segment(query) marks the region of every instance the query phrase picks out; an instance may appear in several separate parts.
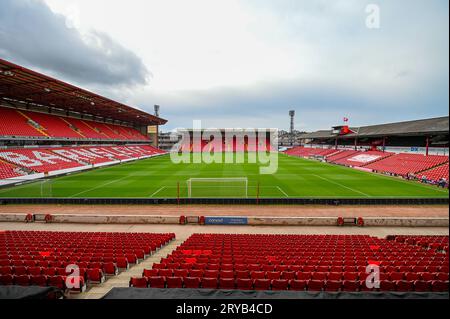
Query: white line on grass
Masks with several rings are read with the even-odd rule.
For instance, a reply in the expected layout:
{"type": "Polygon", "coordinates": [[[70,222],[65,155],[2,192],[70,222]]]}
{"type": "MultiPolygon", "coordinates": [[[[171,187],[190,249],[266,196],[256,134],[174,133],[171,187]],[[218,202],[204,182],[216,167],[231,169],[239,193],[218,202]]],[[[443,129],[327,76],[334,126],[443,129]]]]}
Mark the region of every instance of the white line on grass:
{"type": "Polygon", "coordinates": [[[373,197],[365,193],[354,189],[350,187],[348,187],[339,183],[326,178],[316,174],[311,174],[323,180],[327,181],[331,183],[347,189],[352,191],[363,195],[367,197],[373,197]]]}
{"type": "Polygon", "coordinates": [[[289,197],[289,195],[278,186],[275,187],[279,190],[279,191],[285,195],[285,197],[289,197]]]}
{"type": "Polygon", "coordinates": [[[149,196],[150,197],[152,197],[167,187],[165,186],[163,186],[161,187],[149,196]]]}

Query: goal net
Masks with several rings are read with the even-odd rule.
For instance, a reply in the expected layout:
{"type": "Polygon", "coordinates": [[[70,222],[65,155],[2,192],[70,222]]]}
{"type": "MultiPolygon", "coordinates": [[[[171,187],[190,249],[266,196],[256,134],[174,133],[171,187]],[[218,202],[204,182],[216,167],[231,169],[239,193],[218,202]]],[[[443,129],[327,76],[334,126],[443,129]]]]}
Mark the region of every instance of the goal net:
{"type": "Polygon", "coordinates": [[[245,177],[237,177],[233,178],[191,178],[187,180],[188,198],[222,198],[226,197],[233,198],[248,198],[248,179],[245,177]]]}

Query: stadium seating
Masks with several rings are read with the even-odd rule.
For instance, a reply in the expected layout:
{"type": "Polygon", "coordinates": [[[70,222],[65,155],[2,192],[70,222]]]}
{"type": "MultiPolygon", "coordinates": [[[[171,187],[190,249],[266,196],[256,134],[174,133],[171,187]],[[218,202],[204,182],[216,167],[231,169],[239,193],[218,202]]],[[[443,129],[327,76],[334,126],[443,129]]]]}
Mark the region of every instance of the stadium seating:
{"type": "Polygon", "coordinates": [[[420,176],[424,176],[428,179],[427,180],[436,182],[443,178],[445,178],[448,182],[449,180],[449,163],[445,163],[444,165],[441,165],[426,171],[420,173],[420,176]]]}
{"type": "Polygon", "coordinates": [[[21,176],[25,174],[25,172],[21,172],[19,168],[16,166],[5,162],[1,160],[0,161],[0,179],[3,179],[17,177],[21,176]]]}
{"type": "Polygon", "coordinates": [[[140,141],[149,141],[148,137],[142,134],[135,128],[111,124],[97,122],[66,117],[23,110],[17,110],[8,108],[0,107],[0,113],[2,116],[2,120],[0,124],[0,136],[44,137],[52,138],[75,139],[75,140],[84,139],[119,140],[125,141],[129,140],[140,141]]]}
{"type": "Polygon", "coordinates": [[[67,122],[64,119],[54,115],[32,112],[24,112],[23,113],[32,120],[37,123],[43,128],[42,131],[50,137],[62,138],[73,139],[79,139],[85,137],[75,130],[71,128],[67,122]]]}
{"type": "Polygon", "coordinates": [[[0,112],[2,119],[0,122],[0,136],[15,136],[38,137],[44,137],[45,135],[30,124],[28,119],[16,110],[7,108],[0,108],[0,112]]]}
{"type": "Polygon", "coordinates": [[[342,151],[333,149],[325,148],[318,148],[306,147],[298,146],[300,147],[295,147],[285,151],[285,154],[292,156],[305,157],[320,156],[324,156],[324,157],[339,153],[342,151]]]}
{"type": "Polygon", "coordinates": [[[365,166],[365,168],[371,169],[378,172],[389,173],[397,175],[405,176],[409,173],[415,174],[432,168],[434,167],[448,162],[449,160],[448,156],[442,156],[432,155],[428,156],[417,154],[400,153],[383,159],[372,163],[365,166]]]}
{"type": "Polygon", "coordinates": [[[70,274],[70,269],[66,266],[73,265],[78,266],[79,274],[72,274],[68,280],[79,280],[80,284],[76,291],[84,291],[87,286],[105,281],[106,275],[113,276],[118,274],[118,267],[137,262],[137,255],[145,258],[176,237],[173,233],[162,234],[152,233],[119,233],[97,232],[61,232],[39,231],[1,231],[0,236],[0,285],[26,285],[54,286],[67,290],[66,279],[70,274]]]}
{"type": "Polygon", "coordinates": [[[268,235],[194,234],[168,255],[143,272],[143,279],[155,281],[153,287],[161,287],[256,290],[339,291],[396,291],[400,292],[413,291],[448,291],[448,236],[389,236],[385,238],[378,238],[365,235],[268,235]],[[368,264],[380,266],[380,287],[371,289],[366,286],[367,268],[368,264]],[[423,264],[422,268],[417,267],[423,264]]]}
{"type": "Polygon", "coordinates": [[[83,165],[72,160],[63,157],[51,152],[50,150],[46,149],[38,148],[40,149],[16,149],[10,150],[0,151],[0,159],[8,161],[15,165],[23,167],[32,170],[36,172],[46,172],[53,171],[70,168],[79,167],[83,165]]]}
{"type": "Polygon", "coordinates": [[[393,153],[377,151],[364,151],[366,152],[359,151],[361,152],[353,153],[349,156],[332,161],[333,163],[347,166],[356,167],[360,167],[365,166],[376,161],[378,161],[393,155],[393,153]]]}
{"type": "Polygon", "coordinates": [[[26,149],[16,149],[0,150],[0,179],[21,176],[35,172],[48,172],[77,167],[88,166],[92,164],[96,164],[129,159],[136,159],[145,156],[159,155],[165,152],[149,145],[130,145],[128,146],[105,146],[71,147],[40,148],[26,149]]]}

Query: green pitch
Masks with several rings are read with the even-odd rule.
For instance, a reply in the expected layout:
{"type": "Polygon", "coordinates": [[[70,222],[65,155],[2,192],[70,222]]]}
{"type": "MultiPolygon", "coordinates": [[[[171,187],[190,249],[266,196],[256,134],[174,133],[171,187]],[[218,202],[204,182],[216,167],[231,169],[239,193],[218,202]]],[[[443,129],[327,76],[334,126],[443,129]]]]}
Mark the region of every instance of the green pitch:
{"type": "MultiPolygon", "coordinates": [[[[363,172],[348,168],[279,154],[278,173],[271,175],[259,175],[259,164],[173,164],[168,155],[89,171],[12,187],[0,189],[0,197],[119,197],[164,198],[177,197],[179,183],[180,197],[188,197],[187,181],[191,178],[218,178],[244,177],[248,178],[247,197],[256,197],[258,186],[260,197],[275,198],[294,197],[325,198],[329,197],[337,198],[404,197],[416,198],[427,197],[449,197],[448,191],[436,187],[375,174],[363,172]]],[[[224,183],[223,187],[217,184],[194,187],[195,197],[243,197],[242,185],[232,185],[224,183]]]]}

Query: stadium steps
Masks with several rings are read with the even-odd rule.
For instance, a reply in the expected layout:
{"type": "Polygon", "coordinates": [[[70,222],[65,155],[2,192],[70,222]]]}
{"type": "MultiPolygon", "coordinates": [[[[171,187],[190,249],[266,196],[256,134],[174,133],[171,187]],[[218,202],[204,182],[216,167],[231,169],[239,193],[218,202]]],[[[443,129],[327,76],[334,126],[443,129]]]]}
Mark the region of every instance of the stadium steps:
{"type": "Polygon", "coordinates": [[[422,170],[423,171],[419,171],[415,174],[418,174],[426,172],[434,169],[438,167],[447,165],[449,163],[448,161],[444,163],[441,163],[432,167],[422,170]]]}
{"type": "Polygon", "coordinates": [[[364,167],[370,164],[386,159],[396,154],[394,153],[384,152],[388,154],[387,156],[381,157],[369,162],[365,163],[365,164],[360,166],[360,167],[364,167]]]}
{"type": "Polygon", "coordinates": [[[30,121],[36,123],[41,127],[42,127],[41,125],[32,119],[27,115],[21,111],[19,110],[16,111],[19,113],[19,114],[27,119],[28,123],[32,128],[36,130],[43,135],[47,137],[51,137],[42,129],[40,129],[34,126],[29,123],[30,121]]]}
{"type": "Polygon", "coordinates": [[[336,162],[336,161],[344,159],[352,156],[356,154],[358,151],[341,150],[341,152],[336,154],[337,157],[332,156],[328,156],[327,159],[328,160],[332,163],[336,162]],[[330,160],[328,158],[330,157],[334,157],[330,160]]]}
{"type": "Polygon", "coordinates": [[[335,156],[342,152],[342,150],[336,150],[336,152],[332,153],[329,154],[325,156],[325,158],[332,157],[330,156],[335,156]]]}
{"type": "Polygon", "coordinates": [[[72,299],[97,299],[101,298],[113,288],[120,287],[129,287],[130,277],[141,277],[144,269],[151,269],[154,263],[159,263],[161,259],[167,256],[171,252],[177,248],[178,246],[182,244],[184,240],[176,238],[160,249],[155,253],[140,263],[135,265],[131,267],[127,271],[123,271],[117,276],[113,277],[109,279],[103,283],[95,286],[90,289],[85,293],[81,294],[71,295],[72,299]]]}
{"type": "Polygon", "coordinates": [[[65,119],[61,117],[58,117],[69,126],[69,128],[77,134],[81,136],[82,138],[86,138],[87,137],[83,135],[79,130],[74,128],[73,124],[72,124],[65,119]]]}

